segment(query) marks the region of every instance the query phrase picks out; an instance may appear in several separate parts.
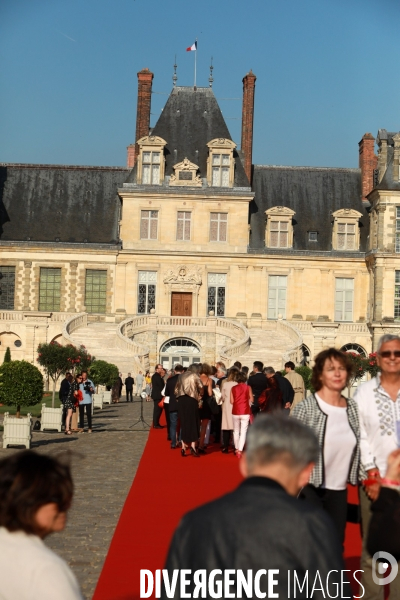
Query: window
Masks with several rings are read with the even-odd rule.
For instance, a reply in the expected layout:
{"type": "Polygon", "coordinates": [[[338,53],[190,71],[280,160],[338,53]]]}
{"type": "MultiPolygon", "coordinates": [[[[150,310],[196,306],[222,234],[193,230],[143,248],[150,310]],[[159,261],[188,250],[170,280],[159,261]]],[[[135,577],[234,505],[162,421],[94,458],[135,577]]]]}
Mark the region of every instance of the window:
{"type": "Polygon", "coordinates": [[[335,301],[335,321],[353,321],[353,307],[354,285],[354,279],[346,278],[336,278],[335,301]]]}
{"type": "Polygon", "coordinates": [[[5,310],[14,310],[15,281],[15,267],[11,266],[0,266],[0,272],[1,276],[0,281],[0,309],[5,310]]]}
{"type": "Polygon", "coordinates": [[[225,242],[227,241],[227,220],[228,216],[227,213],[210,213],[210,241],[225,242]]]}
{"type": "Polygon", "coordinates": [[[154,151],[144,151],[142,157],[142,184],[160,184],[160,152],[154,151]]]}
{"type": "Polygon", "coordinates": [[[395,285],[394,306],[394,316],[395,320],[400,320],[400,271],[395,271],[395,285]]]}
{"type": "Polygon", "coordinates": [[[178,211],[177,216],[177,240],[186,241],[190,240],[191,230],[191,212],[183,211],[178,211]]]}
{"type": "Polygon", "coordinates": [[[296,213],[287,207],[277,206],[264,211],[267,217],[266,228],[265,243],[267,247],[276,248],[291,248],[293,245],[293,217],[296,213]]]}
{"type": "Polygon", "coordinates": [[[337,244],[337,250],[343,250],[345,249],[350,250],[355,250],[355,239],[356,225],[349,223],[338,223],[337,244]]]}
{"type": "Polygon", "coordinates": [[[107,270],[100,270],[86,269],[85,294],[85,301],[86,311],[90,313],[106,313],[107,287],[107,270]]]}
{"type": "Polygon", "coordinates": [[[208,185],[215,187],[232,187],[234,183],[234,159],[233,152],[237,145],[231,140],[223,138],[219,138],[213,140],[207,144],[209,151],[209,157],[207,163],[207,177],[208,185]]]}
{"type": "Polygon", "coordinates": [[[165,171],[164,148],[167,142],[158,136],[146,136],[137,141],[139,147],[139,151],[137,163],[137,183],[145,185],[160,185],[164,180],[165,171]]]}
{"type": "Polygon", "coordinates": [[[270,242],[269,247],[288,248],[288,231],[289,223],[286,221],[276,221],[271,220],[270,227],[270,242]]]}
{"type": "Polygon", "coordinates": [[[318,240],[318,233],[314,231],[310,231],[309,234],[309,241],[312,242],[317,242],[318,240]]]}
{"type": "Polygon", "coordinates": [[[156,294],[156,290],[157,272],[149,271],[139,271],[138,276],[138,314],[148,314],[151,309],[155,309],[156,294]]]}
{"type": "Polygon", "coordinates": [[[158,210],[142,210],[141,213],[140,238],[142,239],[157,240],[158,218],[158,210]]]}
{"type": "Polygon", "coordinates": [[[61,283],[61,268],[40,268],[39,300],[39,311],[60,311],[61,283]]]}
{"type": "Polygon", "coordinates": [[[359,212],[352,209],[341,209],[333,213],[334,221],[332,246],[334,250],[345,251],[358,251],[360,238],[359,227],[359,219],[363,216],[359,212]]]}
{"type": "Polygon", "coordinates": [[[226,287],[226,274],[208,273],[208,296],[207,315],[210,311],[214,311],[214,315],[221,317],[225,316],[225,309],[226,287]]]}
{"type": "Polygon", "coordinates": [[[284,320],[286,317],[286,300],[287,280],[287,276],[269,276],[268,287],[268,319],[277,319],[280,314],[284,320]]]}
{"type": "Polygon", "coordinates": [[[229,187],[230,156],[229,154],[212,154],[212,186],[225,187],[229,187]]]}
{"type": "Polygon", "coordinates": [[[395,243],[395,251],[396,253],[400,253],[400,207],[396,207],[396,222],[395,243]]]}

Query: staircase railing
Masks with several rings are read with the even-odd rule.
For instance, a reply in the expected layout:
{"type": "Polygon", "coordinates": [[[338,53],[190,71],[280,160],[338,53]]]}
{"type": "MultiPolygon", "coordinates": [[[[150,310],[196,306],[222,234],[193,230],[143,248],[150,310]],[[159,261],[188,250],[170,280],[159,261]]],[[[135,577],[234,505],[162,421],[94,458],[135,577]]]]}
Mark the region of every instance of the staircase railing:
{"type": "Polygon", "coordinates": [[[229,365],[237,357],[247,352],[250,346],[250,334],[246,327],[240,323],[225,319],[217,318],[216,328],[218,334],[227,335],[236,340],[232,345],[226,345],[222,347],[220,351],[221,359],[229,365]]]}
{"type": "Polygon", "coordinates": [[[69,344],[76,344],[70,334],[78,328],[83,326],[87,326],[87,313],[80,313],[75,315],[74,315],[66,320],[63,325],[62,336],[65,342],[69,344]]]}
{"type": "Polygon", "coordinates": [[[277,331],[281,331],[287,335],[294,342],[293,346],[284,352],[282,358],[282,367],[287,361],[292,361],[295,365],[301,363],[301,348],[303,344],[303,339],[301,334],[299,330],[289,322],[278,319],[277,324],[277,331]]]}
{"type": "Polygon", "coordinates": [[[150,367],[150,362],[149,358],[150,350],[147,346],[132,339],[129,337],[144,331],[146,331],[148,326],[148,316],[130,317],[121,322],[117,328],[116,333],[117,337],[116,342],[117,347],[131,355],[136,366],[140,370],[148,370],[150,367]]]}

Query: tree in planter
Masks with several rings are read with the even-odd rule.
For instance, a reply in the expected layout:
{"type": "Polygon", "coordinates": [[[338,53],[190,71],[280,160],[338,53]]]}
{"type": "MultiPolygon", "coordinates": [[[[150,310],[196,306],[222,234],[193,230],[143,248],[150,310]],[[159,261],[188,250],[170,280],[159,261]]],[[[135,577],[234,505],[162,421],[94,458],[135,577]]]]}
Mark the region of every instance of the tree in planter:
{"type": "Polygon", "coordinates": [[[70,351],[69,346],[63,346],[53,340],[52,342],[39,344],[37,351],[38,351],[38,356],[37,361],[43,368],[47,376],[52,379],[53,383],[52,402],[52,408],[54,408],[56,384],[61,374],[64,373],[70,369],[69,356],[71,352],[70,351]]]}
{"type": "Polygon", "coordinates": [[[12,361],[4,363],[0,366],[0,402],[7,406],[16,406],[16,417],[20,419],[20,412],[21,406],[32,406],[39,403],[42,400],[44,383],[42,374],[36,366],[26,361],[12,361]]]}
{"type": "Polygon", "coordinates": [[[6,363],[11,361],[11,354],[9,346],[8,348],[7,346],[3,361],[3,363],[6,363]]]}
{"type": "Polygon", "coordinates": [[[119,371],[117,366],[111,363],[101,360],[94,360],[90,368],[90,377],[93,382],[96,386],[103,385],[111,388],[118,376],[119,371]]]}

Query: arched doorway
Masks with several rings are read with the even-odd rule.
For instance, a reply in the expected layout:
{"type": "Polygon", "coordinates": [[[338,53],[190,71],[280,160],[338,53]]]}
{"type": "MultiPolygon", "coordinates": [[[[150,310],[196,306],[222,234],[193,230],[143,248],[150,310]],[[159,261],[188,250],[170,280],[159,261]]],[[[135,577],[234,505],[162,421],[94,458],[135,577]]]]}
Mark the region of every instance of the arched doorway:
{"type": "Polygon", "coordinates": [[[172,369],[176,364],[180,364],[186,367],[193,363],[201,363],[201,349],[199,345],[192,340],[185,338],[175,338],[170,340],[169,340],[162,345],[160,352],[160,363],[167,369],[172,369]]]}

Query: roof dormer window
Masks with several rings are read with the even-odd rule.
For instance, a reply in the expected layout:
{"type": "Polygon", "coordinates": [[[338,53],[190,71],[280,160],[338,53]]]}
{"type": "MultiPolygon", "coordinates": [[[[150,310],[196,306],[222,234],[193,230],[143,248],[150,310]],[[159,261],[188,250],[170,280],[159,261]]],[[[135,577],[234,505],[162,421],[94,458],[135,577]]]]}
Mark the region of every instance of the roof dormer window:
{"type": "Polygon", "coordinates": [[[334,212],[332,215],[334,217],[332,241],[332,246],[334,250],[345,251],[358,251],[360,242],[359,221],[362,215],[361,213],[352,209],[342,209],[334,212]]]}
{"type": "Polygon", "coordinates": [[[160,152],[156,151],[147,151],[143,153],[142,168],[142,184],[160,184],[160,152]]]}
{"type": "Polygon", "coordinates": [[[230,154],[212,154],[212,186],[221,187],[229,187],[230,161],[230,154]]]}
{"type": "Polygon", "coordinates": [[[164,182],[165,169],[164,148],[166,144],[165,140],[157,136],[147,136],[138,140],[139,150],[137,165],[137,183],[144,185],[159,185],[164,182]]]}
{"type": "Polygon", "coordinates": [[[231,140],[223,138],[217,138],[208,143],[209,151],[209,157],[207,163],[207,175],[208,185],[215,187],[233,187],[234,181],[234,162],[233,151],[236,147],[236,144],[231,140]]]}
{"type": "Polygon", "coordinates": [[[267,218],[265,236],[265,243],[266,247],[275,248],[291,248],[293,245],[293,219],[295,212],[287,207],[278,206],[268,209],[265,213],[267,218]]]}

